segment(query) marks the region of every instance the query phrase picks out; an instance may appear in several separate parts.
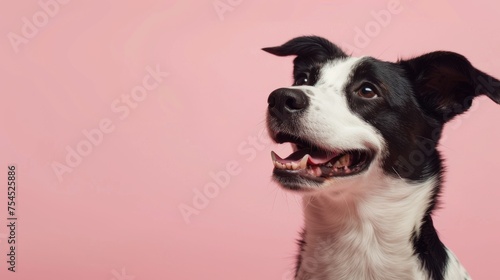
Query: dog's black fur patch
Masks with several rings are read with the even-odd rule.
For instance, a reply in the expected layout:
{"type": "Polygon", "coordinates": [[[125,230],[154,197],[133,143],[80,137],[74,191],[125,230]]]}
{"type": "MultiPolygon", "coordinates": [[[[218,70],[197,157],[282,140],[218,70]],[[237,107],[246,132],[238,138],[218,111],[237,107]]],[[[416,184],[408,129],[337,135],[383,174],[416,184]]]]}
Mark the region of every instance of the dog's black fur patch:
{"type": "Polygon", "coordinates": [[[294,82],[301,78],[301,75],[305,74],[309,80],[308,84],[313,85],[316,83],[319,72],[319,70],[324,63],[330,60],[349,57],[338,46],[323,38],[314,36],[306,36],[293,39],[280,46],[267,48],[263,48],[263,50],[272,54],[279,56],[284,56],[295,55],[293,74],[294,82]]]}
{"type": "Polygon", "coordinates": [[[386,141],[388,151],[384,160],[384,169],[387,174],[415,181],[423,181],[440,173],[440,163],[438,154],[435,147],[439,138],[433,139],[436,135],[440,135],[441,128],[437,122],[423,113],[416,98],[413,94],[412,84],[406,77],[404,69],[397,64],[381,61],[371,58],[366,58],[356,67],[350,80],[345,89],[346,95],[351,111],[358,115],[378,130],[386,141]],[[369,100],[359,97],[356,93],[364,84],[369,84],[374,87],[380,97],[374,100],[369,100]]]}
{"type": "Polygon", "coordinates": [[[420,233],[417,238],[416,232],[413,232],[411,239],[412,239],[415,252],[419,258],[423,266],[428,273],[430,278],[436,280],[443,280],[444,278],[445,267],[448,262],[448,256],[444,244],[441,242],[433,225],[431,214],[427,214],[424,218],[424,220],[420,229],[420,233]]]}

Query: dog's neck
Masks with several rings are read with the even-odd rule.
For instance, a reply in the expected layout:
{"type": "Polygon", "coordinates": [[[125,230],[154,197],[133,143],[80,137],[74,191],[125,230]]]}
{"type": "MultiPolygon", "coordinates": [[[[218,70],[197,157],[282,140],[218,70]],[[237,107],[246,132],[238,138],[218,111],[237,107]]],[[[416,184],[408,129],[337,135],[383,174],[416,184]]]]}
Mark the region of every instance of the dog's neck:
{"type": "Polygon", "coordinates": [[[297,279],[425,279],[417,269],[419,260],[414,250],[413,240],[419,236],[422,223],[428,215],[429,207],[435,189],[439,183],[436,177],[417,184],[411,184],[399,179],[392,179],[381,182],[368,184],[361,188],[363,195],[357,195],[350,192],[329,193],[325,191],[317,194],[305,194],[303,201],[304,205],[305,225],[304,241],[299,258],[300,263],[297,272],[297,279]]]}

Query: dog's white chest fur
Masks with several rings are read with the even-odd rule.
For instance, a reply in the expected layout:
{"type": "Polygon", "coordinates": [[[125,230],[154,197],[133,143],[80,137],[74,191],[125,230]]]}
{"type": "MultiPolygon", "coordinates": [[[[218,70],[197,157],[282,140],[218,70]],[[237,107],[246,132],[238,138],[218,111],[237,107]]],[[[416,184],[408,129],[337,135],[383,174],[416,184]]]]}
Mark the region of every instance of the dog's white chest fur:
{"type": "MultiPolygon", "coordinates": [[[[413,245],[409,237],[421,227],[421,218],[424,214],[430,198],[430,190],[436,183],[436,179],[432,178],[424,183],[401,185],[402,180],[383,180],[383,182],[376,182],[366,187],[357,186],[364,195],[348,197],[341,193],[334,193],[328,195],[304,197],[304,203],[306,226],[305,245],[301,254],[302,260],[296,279],[304,280],[321,279],[348,279],[393,280],[407,279],[424,280],[430,278],[421,267],[418,257],[414,254],[413,245]]],[[[455,279],[451,275],[445,279],[455,279]]]]}

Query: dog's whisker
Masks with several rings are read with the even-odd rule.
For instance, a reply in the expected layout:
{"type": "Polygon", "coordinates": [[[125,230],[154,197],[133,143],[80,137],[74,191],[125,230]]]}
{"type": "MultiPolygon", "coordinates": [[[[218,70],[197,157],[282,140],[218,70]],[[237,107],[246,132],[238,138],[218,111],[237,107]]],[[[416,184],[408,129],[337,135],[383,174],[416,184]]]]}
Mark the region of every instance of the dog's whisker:
{"type": "Polygon", "coordinates": [[[397,174],[400,179],[403,180],[403,179],[399,173],[398,173],[394,167],[392,167],[393,171],[397,174]]]}
{"type": "Polygon", "coordinates": [[[438,141],[434,140],[430,138],[419,135],[417,135],[415,136],[423,139],[428,140],[434,143],[434,144],[438,144],[438,141]]]}
{"type": "MultiPolygon", "coordinates": [[[[314,198],[314,196],[310,196],[306,202],[304,208],[308,208],[311,204],[314,198]]],[[[314,208],[314,205],[313,206],[314,208]]]]}
{"type": "Polygon", "coordinates": [[[287,207],[288,212],[290,212],[290,209],[288,201],[288,197],[286,192],[281,192],[284,200],[285,200],[287,207]]]}
{"type": "Polygon", "coordinates": [[[348,203],[344,193],[340,193],[340,195],[343,199],[346,207],[348,211],[348,217],[349,219],[353,219],[353,218],[350,207],[348,203]]]}
{"type": "Polygon", "coordinates": [[[272,210],[274,210],[276,200],[277,194],[278,196],[278,191],[275,191],[274,194],[273,202],[272,206],[272,210]]]}
{"type": "Polygon", "coordinates": [[[297,197],[298,196],[293,196],[295,203],[299,206],[301,206],[301,204],[297,197]]]}

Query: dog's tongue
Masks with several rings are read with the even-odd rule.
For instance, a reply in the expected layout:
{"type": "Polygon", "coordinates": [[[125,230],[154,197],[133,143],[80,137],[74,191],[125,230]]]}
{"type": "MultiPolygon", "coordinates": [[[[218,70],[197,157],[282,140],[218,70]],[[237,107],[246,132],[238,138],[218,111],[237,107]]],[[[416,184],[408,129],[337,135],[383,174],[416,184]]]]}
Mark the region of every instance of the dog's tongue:
{"type": "Polygon", "coordinates": [[[284,164],[292,162],[297,162],[304,158],[304,156],[309,155],[308,160],[308,164],[319,165],[324,164],[328,162],[334,158],[338,154],[329,152],[317,150],[307,149],[302,149],[297,151],[296,151],[284,159],[282,159],[276,155],[276,160],[281,163],[284,164]]]}

